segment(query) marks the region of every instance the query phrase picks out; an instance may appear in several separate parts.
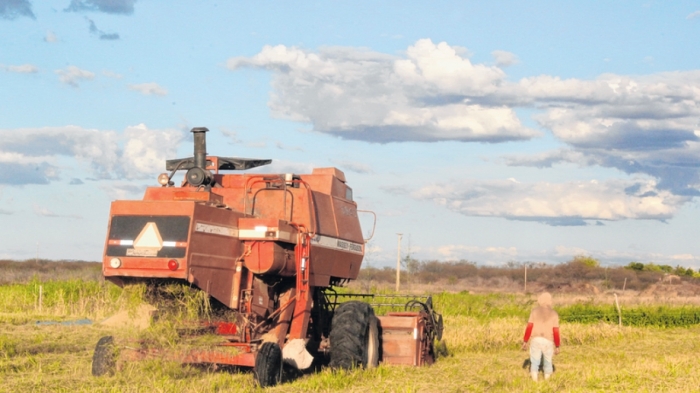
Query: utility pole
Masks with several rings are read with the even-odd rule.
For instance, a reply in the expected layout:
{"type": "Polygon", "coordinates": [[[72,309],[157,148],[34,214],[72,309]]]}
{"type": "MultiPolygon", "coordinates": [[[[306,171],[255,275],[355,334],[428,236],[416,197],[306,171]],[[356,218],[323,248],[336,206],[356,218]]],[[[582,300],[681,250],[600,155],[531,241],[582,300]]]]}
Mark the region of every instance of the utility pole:
{"type": "Polygon", "coordinates": [[[399,292],[400,286],[400,273],[401,249],[401,245],[402,233],[397,233],[398,237],[397,259],[396,274],[396,292],[399,292]]]}

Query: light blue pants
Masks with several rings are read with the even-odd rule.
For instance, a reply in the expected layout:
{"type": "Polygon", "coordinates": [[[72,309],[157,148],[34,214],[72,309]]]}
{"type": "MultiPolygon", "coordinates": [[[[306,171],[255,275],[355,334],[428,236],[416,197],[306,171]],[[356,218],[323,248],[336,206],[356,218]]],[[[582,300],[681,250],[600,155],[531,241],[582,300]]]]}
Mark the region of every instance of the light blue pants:
{"type": "Polygon", "coordinates": [[[545,375],[551,375],[553,372],[552,360],[554,352],[554,343],[546,338],[540,337],[535,337],[530,340],[530,349],[531,373],[538,373],[539,367],[543,356],[544,358],[543,370],[545,375]]]}

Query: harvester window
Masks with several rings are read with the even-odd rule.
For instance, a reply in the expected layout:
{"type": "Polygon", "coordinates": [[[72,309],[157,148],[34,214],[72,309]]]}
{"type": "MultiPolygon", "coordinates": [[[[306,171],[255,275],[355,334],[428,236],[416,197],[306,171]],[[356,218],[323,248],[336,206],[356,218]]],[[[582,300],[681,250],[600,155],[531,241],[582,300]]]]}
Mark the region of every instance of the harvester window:
{"type": "Polygon", "coordinates": [[[180,258],[185,256],[185,246],[188,240],[190,218],[186,216],[113,216],[111,220],[106,256],[135,256],[180,258]],[[153,248],[152,253],[138,253],[137,238],[144,233],[149,238],[151,243],[155,242],[159,244],[148,244],[153,248]]]}

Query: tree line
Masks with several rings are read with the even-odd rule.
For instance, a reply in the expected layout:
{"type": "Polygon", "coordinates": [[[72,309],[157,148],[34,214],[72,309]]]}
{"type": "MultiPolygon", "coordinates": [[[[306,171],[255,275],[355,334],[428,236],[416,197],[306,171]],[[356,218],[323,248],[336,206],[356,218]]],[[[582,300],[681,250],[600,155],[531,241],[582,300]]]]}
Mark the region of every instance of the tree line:
{"type": "MultiPolygon", "coordinates": [[[[525,279],[525,272],[527,268],[527,282],[549,289],[554,289],[580,282],[593,282],[605,289],[621,289],[642,290],[671,276],[676,282],[688,282],[700,284],[700,274],[692,269],[681,266],[660,265],[653,263],[632,262],[624,266],[601,266],[599,260],[589,256],[577,256],[564,263],[558,264],[550,264],[539,262],[509,262],[500,266],[479,265],[474,262],[462,259],[457,261],[417,260],[407,256],[401,262],[401,279],[403,284],[434,284],[441,283],[454,284],[467,280],[473,282],[477,280],[484,282],[499,280],[509,280],[514,283],[523,283],[525,279]]],[[[362,269],[357,280],[365,282],[394,283],[396,276],[396,269],[391,267],[378,268],[369,266],[362,269]]]]}
{"type": "MultiPolygon", "coordinates": [[[[674,267],[663,264],[632,262],[624,266],[602,266],[598,260],[589,256],[577,256],[562,264],[548,264],[540,262],[509,262],[500,266],[479,265],[474,262],[466,260],[449,261],[429,260],[418,260],[406,255],[401,264],[401,284],[449,284],[466,283],[472,285],[479,283],[487,285],[495,283],[523,285],[527,268],[527,282],[548,289],[555,289],[575,283],[591,282],[604,289],[621,289],[642,290],[667,278],[671,278],[676,282],[686,282],[700,285],[700,272],[681,266],[674,267]]],[[[0,284],[25,283],[34,280],[42,281],[75,279],[94,280],[102,280],[101,263],[97,262],[36,259],[31,259],[23,261],[0,260],[0,284]]],[[[395,283],[396,268],[388,267],[379,268],[365,265],[361,270],[357,281],[367,284],[374,283],[395,283]]]]}

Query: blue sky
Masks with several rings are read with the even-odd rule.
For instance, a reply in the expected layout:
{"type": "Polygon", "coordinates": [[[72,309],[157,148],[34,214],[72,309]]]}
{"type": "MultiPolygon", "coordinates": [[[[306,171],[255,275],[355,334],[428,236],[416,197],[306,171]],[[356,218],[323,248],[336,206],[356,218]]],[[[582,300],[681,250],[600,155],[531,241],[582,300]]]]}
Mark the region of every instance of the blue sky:
{"type": "Polygon", "coordinates": [[[482,264],[501,264],[510,261],[559,263],[578,255],[590,255],[609,265],[640,261],[700,268],[700,243],[696,240],[700,211],[700,49],[700,1],[380,2],[356,1],[239,3],[220,1],[179,2],[151,0],[0,0],[0,236],[0,258],[41,258],[98,260],[102,254],[110,200],[138,199],[164,168],[164,160],[192,154],[190,127],[207,126],[209,154],[274,159],[264,171],[305,173],[316,167],[336,166],[344,171],[360,208],[378,213],[376,234],[368,246],[367,264],[389,266],[395,262],[397,233],[404,233],[402,252],[420,259],[466,259],[482,264]]]}

